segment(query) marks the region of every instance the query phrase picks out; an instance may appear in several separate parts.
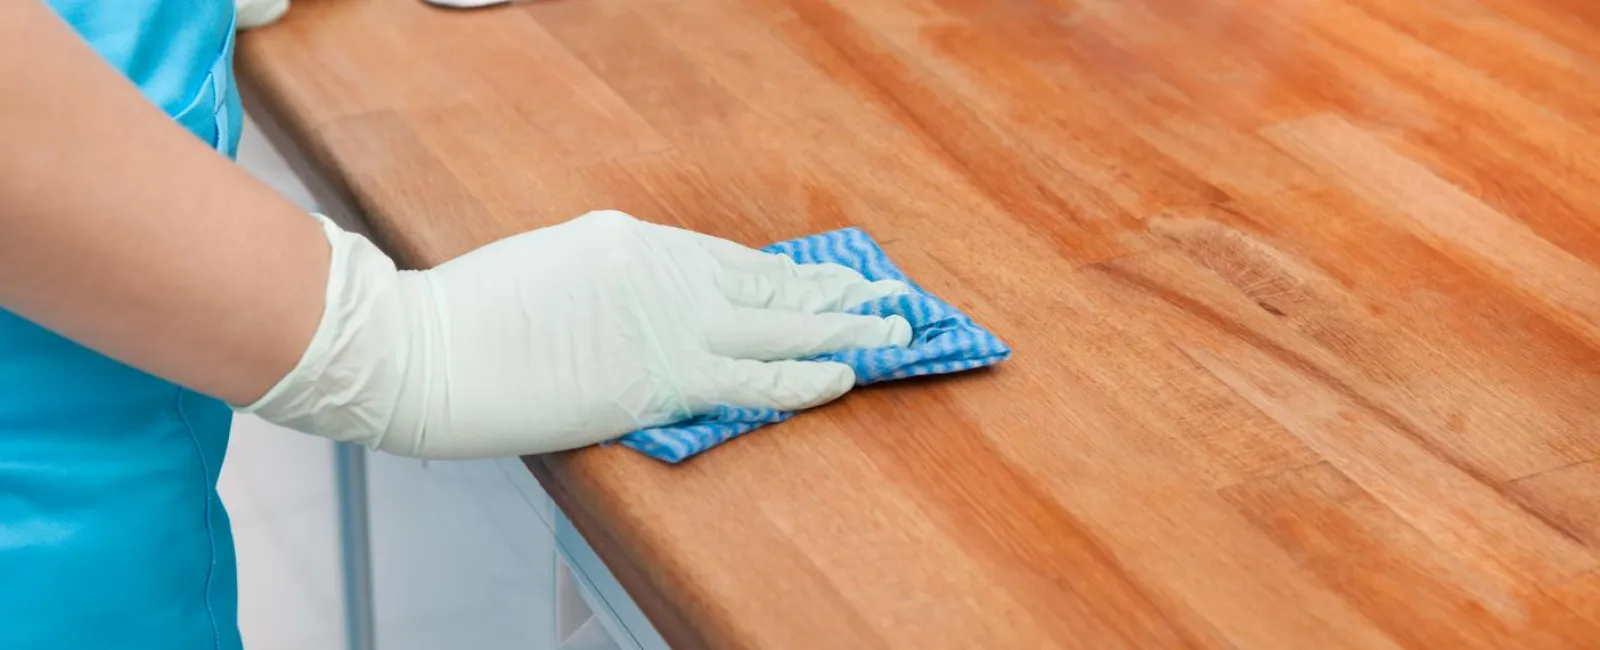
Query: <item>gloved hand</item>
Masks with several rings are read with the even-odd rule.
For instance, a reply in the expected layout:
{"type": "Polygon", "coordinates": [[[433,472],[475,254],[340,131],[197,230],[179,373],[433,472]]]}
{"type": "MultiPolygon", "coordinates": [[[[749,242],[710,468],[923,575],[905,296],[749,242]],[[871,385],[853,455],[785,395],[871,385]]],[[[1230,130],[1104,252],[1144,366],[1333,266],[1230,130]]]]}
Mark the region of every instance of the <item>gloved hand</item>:
{"type": "Polygon", "coordinates": [[[899,316],[882,318],[834,313],[867,300],[908,291],[900,282],[871,282],[841,265],[804,265],[709,236],[643,222],[618,212],[596,212],[563,224],[500,240],[429,271],[402,272],[370,242],[322,220],[334,252],[324,314],[315,336],[297,367],[257,402],[241,409],[287,427],[406,456],[441,459],[505,456],[562,450],[604,441],[634,430],[681,420],[720,405],[796,410],[833,400],[853,387],[853,371],[841,364],[791,360],[844,349],[907,345],[911,326],[899,316]]]}

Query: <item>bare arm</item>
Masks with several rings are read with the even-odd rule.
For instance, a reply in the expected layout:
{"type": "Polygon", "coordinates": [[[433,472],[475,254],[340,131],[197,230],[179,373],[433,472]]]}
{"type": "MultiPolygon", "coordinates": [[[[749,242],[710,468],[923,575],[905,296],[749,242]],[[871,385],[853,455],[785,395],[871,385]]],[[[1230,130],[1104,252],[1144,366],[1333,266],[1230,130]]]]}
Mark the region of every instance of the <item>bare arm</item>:
{"type": "Polygon", "coordinates": [[[294,367],[318,325],[329,268],[329,245],[312,219],[175,124],[102,60],[45,6],[35,0],[0,2],[0,287],[0,306],[130,365],[234,403],[252,402],[294,367]]]}

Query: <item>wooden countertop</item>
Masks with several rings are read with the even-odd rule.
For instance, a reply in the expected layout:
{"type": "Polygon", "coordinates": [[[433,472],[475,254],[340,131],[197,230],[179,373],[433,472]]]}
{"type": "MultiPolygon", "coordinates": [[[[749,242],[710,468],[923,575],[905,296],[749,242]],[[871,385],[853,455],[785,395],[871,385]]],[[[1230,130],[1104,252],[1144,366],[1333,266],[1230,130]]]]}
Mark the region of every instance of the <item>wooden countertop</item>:
{"type": "Polygon", "coordinates": [[[912,276],[1015,344],[1016,358],[997,371],[870,389],[672,468],[619,448],[593,449],[529,462],[678,648],[1583,648],[1600,640],[1600,152],[1600,4],[1571,0],[548,0],[477,12],[435,10],[416,0],[297,0],[286,21],[243,38],[240,67],[274,112],[361,204],[378,238],[407,265],[431,266],[496,238],[606,207],[755,244],[851,225],[866,227],[912,276]]]}

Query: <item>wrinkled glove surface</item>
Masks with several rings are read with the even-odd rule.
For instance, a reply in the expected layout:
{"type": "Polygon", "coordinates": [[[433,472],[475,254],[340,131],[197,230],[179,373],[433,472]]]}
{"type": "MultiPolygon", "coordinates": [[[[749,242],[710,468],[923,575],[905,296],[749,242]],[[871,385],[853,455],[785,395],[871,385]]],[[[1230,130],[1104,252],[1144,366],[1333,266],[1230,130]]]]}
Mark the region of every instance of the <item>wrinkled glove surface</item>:
{"type": "Polygon", "coordinates": [[[832,360],[797,361],[852,349],[905,346],[912,332],[904,317],[842,313],[847,308],[906,293],[910,288],[896,280],[869,281],[857,271],[835,264],[797,264],[789,257],[756,251],[725,240],[641,221],[619,212],[599,212],[499,241],[428,271],[402,272],[368,241],[323,221],[334,252],[323,321],[298,366],[256,403],[242,409],[284,426],[405,456],[450,459],[520,455],[575,448],[729,407],[789,411],[816,406],[841,396],[857,382],[852,366],[832,360]]]}

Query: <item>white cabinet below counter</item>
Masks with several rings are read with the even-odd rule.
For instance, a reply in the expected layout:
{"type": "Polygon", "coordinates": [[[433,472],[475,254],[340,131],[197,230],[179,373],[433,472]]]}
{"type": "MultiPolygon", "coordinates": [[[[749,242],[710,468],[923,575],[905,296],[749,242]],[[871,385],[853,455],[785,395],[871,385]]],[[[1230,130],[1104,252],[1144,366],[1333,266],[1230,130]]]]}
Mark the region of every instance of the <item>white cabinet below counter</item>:
{"type": "Polygon", "coordinates": [[[374,634],[376,650],[545,650],[666,650],[666,645],[574,528],[564,518],[518,459],[459,462],[425,462],[371,452],[367,456],[369,533],[374,634]]]}

